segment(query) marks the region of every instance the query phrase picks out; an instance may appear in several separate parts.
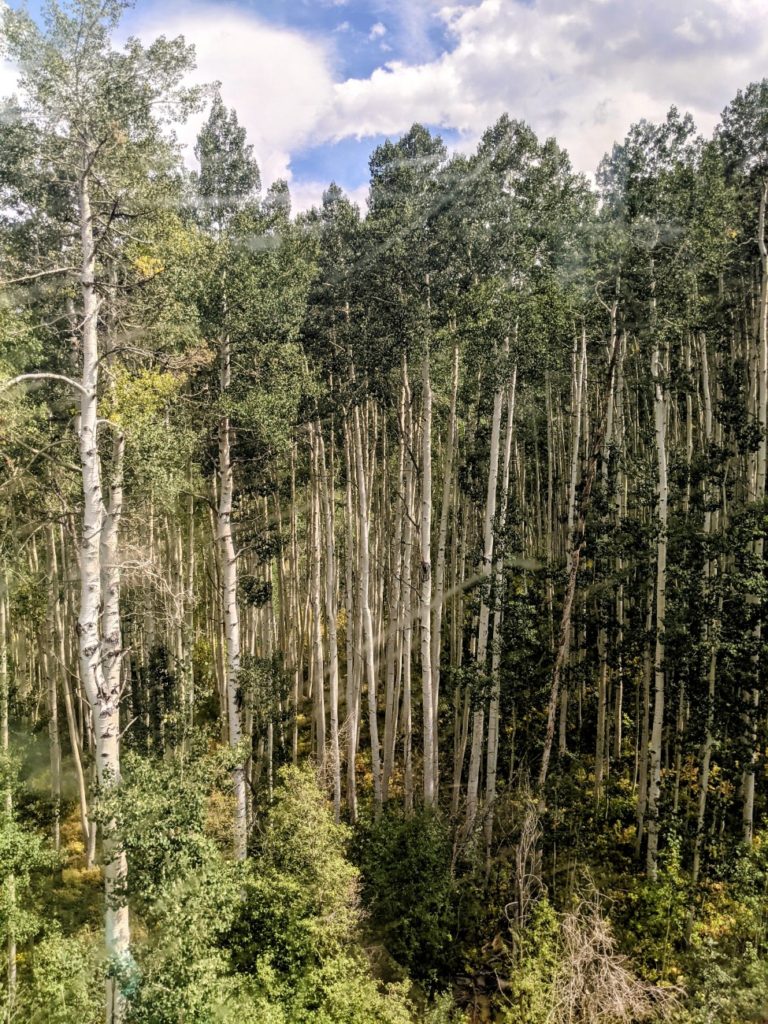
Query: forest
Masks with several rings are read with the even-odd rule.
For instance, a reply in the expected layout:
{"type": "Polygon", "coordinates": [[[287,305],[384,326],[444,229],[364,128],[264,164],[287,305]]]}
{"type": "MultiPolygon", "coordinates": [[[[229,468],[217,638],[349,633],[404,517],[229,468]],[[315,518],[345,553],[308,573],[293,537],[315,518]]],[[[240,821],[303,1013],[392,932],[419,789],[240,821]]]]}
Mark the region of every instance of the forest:
{"type": "Polygon", "coordinates": [[[573,169],[567,151],[509,113],[485,130],[474,152],[454,153],[422,124],[372,150],[367,212],[330,182],[319,207],[293,215],[286,181],[263,182],[245,131],[216,88],[187,85],[195,57],[183,38],[117,42],[125,0],[73,0],[50,4],[43,19],[5,8],[1,45],[18,70],[18,90],[0,110],[0,1000],[4,1024],[564,1024],[743,1024],[768,1020],[768,501],[768,80],[743,85],[706,138],[683,111],[632,125],[589,179],[573,169]],[[179,124],[205,112],[192,158],[176,141],[179,124]]]}

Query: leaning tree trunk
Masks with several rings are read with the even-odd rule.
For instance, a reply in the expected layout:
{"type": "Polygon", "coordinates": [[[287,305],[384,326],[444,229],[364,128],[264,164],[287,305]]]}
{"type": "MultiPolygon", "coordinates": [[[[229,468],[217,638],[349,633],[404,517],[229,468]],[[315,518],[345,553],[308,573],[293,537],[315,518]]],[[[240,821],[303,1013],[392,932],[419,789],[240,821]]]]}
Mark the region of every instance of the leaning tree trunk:
{"type": "MultiPolygon", "coordinates": [[[[6,760],[9,756],[9,681],[8,656],[7,584],[3,577],[0,589],[0,754],[6,760]]],[[[13,919],[16,899],[16,881],[12,871],[2,881],[5,891],[4,901],[10,918],[7,930],[6,957],[6,973],[7,991],[6,1002],[8,1023],[13,1019],[17,982],[17,958],[16,937],[13,919]]],[[[3,814],[10,820],[13,813],[13,798],[11,786],[9,782],[3,795],[3,814]]]]}
{"type": "MultiPolygon", "coordinates": [[[[705,641],[708,652],[707,697],[705,720],[705,733],[702,747],[697,816],[692,868],[692,879],[695,884],[699,877],[710,781],[712,755],[714,748],[714,719],[719,641],[719,620],[722,613],[722,593],[718,598],[716,616],[707,620],[705,627],[705,641]]],[[[713,421],[713,408],[706,336],[701,335],[701,357],[702,393],[704,408],[704,438],[708,446],[714,440],[713,421]]],[[[718,572],[718,559],[709,557],[704,570],[704,585],[710,598],[718,572]]],[[[714,512],[710,509],[705,490],[704,533],[708,543],[712,535],[714,512]]]]}
{"type": "MultiPolygon", "coordinates": [[[[586,531],[587,519],[598,462],[603,452],[607,422],[607,405],[603,408],[600,420],[592,442],[592,449],[584,474],[581,495],[578,505],[573,534],[569,540],[570,548],[569,567],[551,678],[543,752],[536,786],[538,813],[543,814],[546,809],[546,786],[554,737],[556,713],[562,675],[568,648],[574,599],[576,593],[581,557],[586,541],[586,531]]],[[[608,382],[607,393],[611,393],[621,340],[617,337],[608,368],[608,382]]]]}

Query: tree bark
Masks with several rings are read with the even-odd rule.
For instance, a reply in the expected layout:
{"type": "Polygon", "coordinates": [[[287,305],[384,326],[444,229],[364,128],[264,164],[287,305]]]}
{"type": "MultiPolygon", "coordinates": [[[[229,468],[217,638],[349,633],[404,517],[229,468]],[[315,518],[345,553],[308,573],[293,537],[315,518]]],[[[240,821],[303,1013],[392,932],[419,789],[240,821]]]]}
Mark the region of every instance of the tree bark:
{"type": "MultiPolygon", "coordinates": [[[[82,470],[83,500],[83,518],[80,552],[80,605],[78,621],[80,671],[91,712],[95,743],[97,779],[104,790],[118,786],[120,781],[120,749],[119,682],[115,685],[116,675],[106,663],[105,652],[115,653],[115,642],[119,648],[119,629],[115,635],[115,621],[119,621],[119,606],[115,607],[115,595],[108,595],[109,612],[105,622],[111,631],[103,647],[100,629],[102,590],[101,538],[105,515],[97,434],[99,366],[98,321],[100,301],[95,284],[96,259],[88,171],[92,154],[85,146],[79,186],[79,217],[81,244],[80,286],[82,302],[82,368],[79,428],[79,447],[82,470]]],[[[125,1017],[126,1002],[118,975],[130,967],[130,934],[128,906],[119,894],[127,869],[125,854],[113,821],[104,823],[105,939],[108,959],[113,967],[107,982],[107,1024],[121,1024],[125,1017]]]]}
{"type": "Polygon", "coordinates": [[[660,797],[662,740],[665,703],[665,664],[666,581],[668,505],[667,453],[666,448],[667,414],[667,398],[663,379],[664,369],[660,347],[657,339],[653,353],[652,374],[654,381],[654,420],[657,461],[657,511],[659,532],[657,543],[655,607],[654,704],[649,749],[647,816],[647,845],[646,868],[649,877],[655,880],[657,873],[657,858],[659,831],[659,801],[660,797]]]}
{"type": "MultiPolygon", "coordinates": [[[[242,741],[242,726],[240,714],[239,676],[241,665],[241,644],[238,599],[238,565],[232,530],[232,520],[234,487],[232,453],[232,433],[230,417],[226,411],[219,420],[219,462],[218,466],[219,488],[216,521],[216,535],[221,573],[220,590],[223,613],[225,649],[224,681],[227,713],[227,734],[230,748],[237,749],[242,741]]],[[[236,860],[244,860],[247,854],[247,820],[245,766],[243,756],[238,756],[237,763],[232,770],[234,798],[233,849],[236,860]]],[[[231,353],[229,336],[221,341],[221,394],[225,401],[231,382],[231,353]]]]}

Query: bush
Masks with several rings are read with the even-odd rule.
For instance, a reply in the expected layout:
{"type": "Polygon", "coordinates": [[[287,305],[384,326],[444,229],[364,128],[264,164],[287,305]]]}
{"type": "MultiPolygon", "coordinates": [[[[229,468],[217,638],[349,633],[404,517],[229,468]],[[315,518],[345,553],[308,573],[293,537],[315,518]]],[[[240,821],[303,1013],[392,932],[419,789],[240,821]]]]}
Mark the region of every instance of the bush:
{"type": "Polygon", "coordinates": [[[103,1019],[105,982],[104,961],[101,938],[88,933],[70,937],[64,936],[55,928],[35,945],[20,984],[15,1018],[31,1024],[101,1024],[103,1019]]]}
{"type": "Polygon", "coordinates": [[[356,857],[362,872],[362,897],[370,918],[370,930],[384,945],[395,960],[406,968],[411,976],[431,988],[451,974],[457,956],[454,929],[456,891],[451,872],[452,845],[449,830],[442,818],[432,811],[421,811],[407,818],[400,809],[388,808],[378,820],[364,822],[358,828],[355,845],[356,857]]]}
{"type": "Polygon", "coordinates": [[[411,1019],[409,1006],[402,987],[380,985],[373,979],[370,964],[360,947],[359,872],[344,856],[350,830],[334,822],[327,802],[310,769],[283,768],[274,806],[270,810],[253,869],[246,883],[244,902],[231,936],[233,958],[238,970],[253,975],[266,1002],[281,1006],[287,1024],[407,1024],[411,1019]]]}

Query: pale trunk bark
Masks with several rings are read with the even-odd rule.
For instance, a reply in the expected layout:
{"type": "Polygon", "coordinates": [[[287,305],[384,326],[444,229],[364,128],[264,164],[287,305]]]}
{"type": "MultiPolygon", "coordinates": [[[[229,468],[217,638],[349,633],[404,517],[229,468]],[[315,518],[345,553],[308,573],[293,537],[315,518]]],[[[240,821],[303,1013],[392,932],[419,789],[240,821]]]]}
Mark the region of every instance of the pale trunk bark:
{"type": "MultiPolygon", "coordinates": [[[[241,645],[238,600],[238,575],[237,560],[232,531],[232,513],[234,492],[231,427],[229,415],[224,414],[219,421],[219,490],[216,523],[216,537],[219,550],[220,588],[224,625],[225,651],[224,679],[226,698],[228,743],[233,749],[239,747],[242,739],[242,729],[239,701],[239,676],[241,664],[241,645]]],[[[234,797],[233,849],[236,860],[244,860],[247,854],[247,820],[245,766],[243,757],[239,755],[232,773],[234,797]]],[[[221,356],[221,392],[224,397],[231,383],[231,358],[229,337],[222,339],[221,356]]]]}
{"type": "Polygon", "coordinates": [[[315,728],[317,764],[321,770],[325,767],[326,716],[325,711],[325,664],[323,644],[322,604],[321,591],[321,537],[318,454],[318,447],[313,436],[312,454],[312,471],[310,483],[311,513],[310,518],[311,540],[310,598],[312,613],[313,689],[313,707],[315,728]]]}
{"type": "MultiPolygon", "coordinates": [[[[83,519],[80,554],[80,573],[81,585],[78,624],[80,670],[91,713],[94,732],[97,776],[100,785],[107,790],[120,783],[120,748],[119,685],[114,685],[115,677],[108,667],[105,675],[105,660],[100,631],[100,612],[102,593],[100,543],[105,514],[102,493],[101,468],[97,439],[99,355],[98,336],[99,299],[94,280],[96,266],[88,171],[91,154],[86,151],[79,190],[79,212],[82,255],[80,282],[82,301],[82,390],[80,403],[79,442],[83,489],[83,519]]],[[[130,935],[128,907],[119,893],[127,869],[125,855],[113,822],[105,822],[103,852],[105,887],[105,939],[108,958],[116,970],[126,970],[130,964],[130,935]]],[[[112,974],[107,981],[107,1024],[121,1024],[126,1014],[126,1001],[118,981],[112,974]]],[[[112,608],[108,621],[113,633],[107,638],[107,649],[113,652],[114,621],[112,608]]]]}
{"type": "MultiPolygon", "coordinates": [[[[582,427],[587,364],[586,331],[583,327],[580,350],[574,340],[572,363],[572,439],[567,519],[567,538],[572,538],[576,514],[576,498],[581,458],[582,427]]],[[[561,754],[566,753],[569,692],[566,684],[561,689],[558,749],[561,754]]],[[[563,660],[568,661],[571,650],[571,630],[569,630],[563,660]]]]}
{"type": "Polygon", "coordinates": [[[431,551],[432,490],[432,398],[429,351],[427,347],[424,355],[422,367],[422,409],[420,550],[420,621],[423,721],[423,795],[425,807],[433,807],[437,793],[437,776],[435,714],[433,695],[431,632],[431,608],[432,586],[431,551]]]}
{"type": "Polygon", "coordinates": [[[453,486],[453,470],[456,442],[456,412],[459,375],[459,344],[455,341],[453,355],[451,397],[444,463],[442,493],[435,572],[435,581],[432,614],[431,641],[432,701],[434,720],[434,761],[436,790],[439,780],[438,747],[438,729],[437,716],[439,704],[440,676],[440,664],[445,584],[448,524],[453,486]]]}
{"type": "MultiPolygon", "coordinates": [[[[504,547],[500,547],[497,553],[494,576],[493,643],[491,662],[492,685],[488,717],[486,767],[486,802],[485,821],[486,869],[490,871],[499,746],[499,718],[501,687],[501,630],[503,615],[503,591],[504,547]]],[[[506,396],[507,415],[502,466],[502,481],[499,511],[499,523],[503,530],[505,525],[508,501],[512,444],[514,428],[515,399],[517,371],[515,366],[506,396]]]]}
{"type": "MultiPolygon", "coordinates": [[[[81,740],[74,712],[71,683],[69,677],[69,662],[65,648],[65,632],[63,611],[64,597],[60,591],[55,597],[53,612],[53,629],[62,691],[73,763],[77,782],[81,826],[87,867],[91,868],[90,849],[90,831],[94,826],[89,822],[87,788],[81,753],[81,740]]],[[[59,571],[55,534],[53,528],[49,528],[49,554],[52,577],[63,585],[59,571]]],[[[61,536],[62,550],[64,543],[63,530],[61,536]]]]}
{"type": "Polygon", "coordinates": [[[337,625],[338,610],[337,606],[336,559],[334,517],[326,463],[325,448],[321,429],[318,424],[316,431],[319,448],[319,467],[325,531],[326,575],[325,595],[329,661],[330,740],[332,765],[334,813],[337,822],[340,816],[341,796],[340,753],[339,738],[339,667],[337,625]]]}
{"type": "MultiPolygon", "coordinates": [[[[707,697],[704,741],[702,747],[702,759],[699,783],[699,794],[692,869],[692,879],[695,884],[699,878],[711,769],[711,762],[714,745],[714,720],[719,631],[719,621],[708,622],[705,628],[705,637],[709,651],[709,658],[707,682],[707,697]]],[[[704,409],[704,437],[708,446],[713,442],[713,409],[706,337],[701,336],[701,346],[702,393],[704,409]]],[[[717,559],[709,559],[705,567],[705,585],[710,592],[718,567],[717,559]]],[[[713,513],[708,506],[708,497],[705,492],[706,511],[704,517],[704,536],[710,538],[713,527],[713,513]]],[[[718,600],[718,621],[722,612],[722,594],[718,600]]]]}
{"type": "MultiPolygon", "coordinates": [[[[595,799],[599,801],[602,793],[605,763],[609,755],[607,725],[609,698],[608,640],[606,627],[601,617],[601,622],[598,635],[599,669],[598,696],[598,709],[595,760],[595,799]]],[[[610,449],[613,439],[614,424],[615,384],[616,376],[611,378],[611,384],[607,400],[608,406],[606,432],[606,457],[603,461],[603,482],[607,498],[610,449]]],[[[610,315],[611,337],[609,354],[617,344],[617,320],[618,298],[610,306],[610,315]]]]}
{"type": "Polygon", "coordinates": [[[408,367],[405,355],[402,366],[404,394],[404,425],[408,455],[406,465],[404,500],[405,504],[402,599],[401,604],[402,639],[402,712],[403,734],[404,808],[407,815],[413,813],[414,799],[412,747],[412,683],[413,610],[412,577],[413,555],[415,528],[415,472],[414,459],[411,454],[414,448],[414,435],[408,367]]]}
{"type": "MultiPolygon", "coordinates": [[[[483,529],[483,551],[480,573],[482,590],[477,636],[476,661],[479,673],[483,673],[486,665],[490,615],[490,595],[487,589],[490,583],[493,562],[494,540],[494,522],[496,511],[501,422],[504,394],[504,388],[499,387],[494,395],[486,499],[483,529]]],[[[478,812],[478,796],[484,732],[484,709],[482,705],[473,713],[472,739],[467,790],[467,801],[465,830],[467,837],[471,834],[478,812]]]]}
{"type": "MultiPolygon", "coordinates": [[[[766,490],[766,473],[768,458],[768,246],[766,242],[766,208],[768,204],[768,181],[763,184],[759,208],[758,241],[760,256],[761,280],[759,311],[757,374],[757,422],[762,432],[756,457],[755,478],[753,486],[755,503],[764,501],[766,490]]],[[[755,786],[756,770],[759,756],[757,731],[761,672],[759,655],[755,655],[755,683],[750,698],[750,707],[748,713],[748,725],[750,753],[744,774],[743,789],[743,834],[745,842],[751,843],[753,838],[755,786]]],[[[762,535],[754,542],[754,553],[761,566],[764,554],[764,541],[762,535]]],[[[762,627],[759,618],[754,631],[758,649],[761,641],[762,627]]]]}
{"type": "Polygon", "coordinates": [[[647,800],[647,829],[648,837],[646,867],[649,878],[656,878],[659,829],[659,809],[663,728],[665,700],[665,664],[666,576],[667,545],[668,493],[666,440],[667,418],[667,399],[663,379],[664,369],[658,341],[653,353],[654,401],[654,420],[658,471],[657,498],[658,528],[655,604],[654,704],[649,749],[648,795],[647,800]]]}
{"type": "MultiPolygon", "coordinates": [[[[4,579],[0,588],[0,750],[6,760],[9,755],[9,686],[8,653],[7,588],[4,579]]],[[[6,969],[7,987],[6,1024],[14,1020],[17,982],[17,950],[13,921],[9,922],[6,947],[6,969]]],[[[10,873],[3,881],[6,891],[6,899],[8,909],[13,916],[16,900],[15,877],[10,873]]],[[[9,783],[4,794],[3,812],[10,820],[13,814],[13,794],[9,783]]]]}
{"type": "Polygon", "coordinates": [[[355,589],[353,569],[355,552],[355,542],[353,488],[352,432],[348,418],[345,424],[346,508],[347,531],[346,546],[345,610],[346,614],[346,720],[345,724],[347,747],[347,771],[346,798],[347,810],[353,824],[357,819],[356,764],[359,709],[360,696],[357,681],[356,658],[354,638],[355,630],[355,606],[354,593],[355,589]]]}
{"type": "Polygon", "coordinates": [[[389,798],[389,785],[394,766],[397,737],[398,709],[398,684],[402,679],[402,648],[401,611],[403,600],[403,554],[404,530],[406,518],[405,485],[406,438],[405,431],[405,388],[403,384],[400,397],[399,418],[398,486],[400,490],[400,500],[396,516],[395,532],[391,552],[392,565],[391,572],[392,581],[386,649],[385,723],[382,788],[384,802],[389,798]]]}
{"type": "MultiPolygon", "coordinates": [[[[560,626],[552,673],[547,713],[546,729],[541,763],[536,787],[538,810],[541,815],[546,809],[546,785],[555,729],[555,722],[561,677],[567,654],[571,627],[572,610],[577,587],[581,557],[586,541],[586,522],[598,461],[603,451],[607,414],[607,405],[603,411],[592,445],[592,449],[584,475],[581,495],[573,533],[569,541],[571,547],[569,569],[561,614],[560,626]]],[[[611,356],[608,374],[608,391],[610,392],[619,352],[618,341],[611,356]]]]}
{"type": "Polygon", "coordinates": [[[359,546],[360,566],[359,599],[362,628],[365,677],[368,696],[369,725],[375,809],[380,809],[382,801],[380,749],[378,735],[378,719],[376,673],[373,624],[370,603],[370,532],[367,481],[365,472],[360,407],[356,406],[354,410],[354,440],[358,494],[358,510],[360,530],[359,546]]]}

